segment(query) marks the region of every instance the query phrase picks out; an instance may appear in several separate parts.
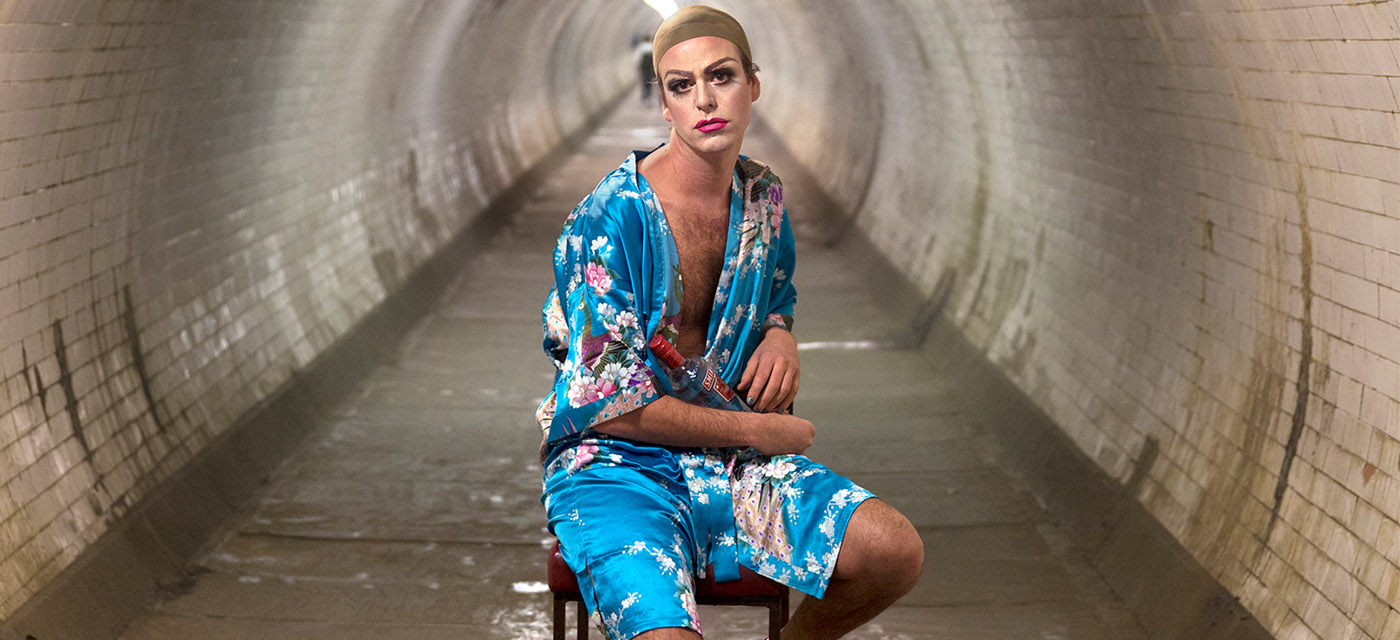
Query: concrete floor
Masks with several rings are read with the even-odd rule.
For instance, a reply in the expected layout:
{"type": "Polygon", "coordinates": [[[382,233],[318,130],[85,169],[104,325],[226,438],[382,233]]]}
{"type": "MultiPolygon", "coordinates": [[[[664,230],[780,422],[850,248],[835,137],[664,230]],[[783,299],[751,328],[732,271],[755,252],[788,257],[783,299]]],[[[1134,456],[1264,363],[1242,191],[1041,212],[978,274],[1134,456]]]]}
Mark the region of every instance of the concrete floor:
{"type": "MultiPolygon", "coordinates": [[[[564,214],[633,148],[649,147],[665,136],[664,121],[629,101],[554,176],[542,183],[487,252],[475,258],[446,297],[404,340],[399,360],[375,372],[370,382],[347,399],[333,424],[294,452],[241,519],[208,548],[184,583],[169,585],[155,609],[128,628],[124,640],[229,640],[547,638],[549,631],[549,593],[541,591],[547,535],[539,495],[538,439],[532,413],[553,372],[539,347],[538,307],[550,283],[550,252],[564,214]]],[[[1131,640],[1146,637],[1062,532],[1003,465],[990,435],[969,416],[962,402],[980,395],[931,351],[851,350],[830,346],[805,349],[799,411],[819,427],[810,456],[857,480],[906,513],[923,534],[928,553],[923,579],[910,595],[855,633],[852,638],[1131,640]]],[[[852,341],[888,335],[908,325],[908,309],[876,298],[857,263],[833,250],[803,242],[799,249],[797,334],[804,343],[852,341]]],[[[708,638],[760,638],[763,610],[706,607],[703,614],[708,638]]],[[[802,217],[804,185],[780,167],[794,215],[802,217]]],[[[752,139],[745,150],[763,159],[766,140],[752,139]]]]}

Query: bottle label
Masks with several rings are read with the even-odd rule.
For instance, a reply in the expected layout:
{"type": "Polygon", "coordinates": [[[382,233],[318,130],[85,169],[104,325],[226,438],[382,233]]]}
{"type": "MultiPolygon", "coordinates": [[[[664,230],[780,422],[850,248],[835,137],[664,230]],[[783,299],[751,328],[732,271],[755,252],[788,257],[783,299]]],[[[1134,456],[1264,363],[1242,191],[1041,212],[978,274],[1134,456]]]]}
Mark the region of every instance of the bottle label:
{"type": "Polygon", "coordinates": [[[727,402],[731,402],[734,397],[734,392],[728,385],[721,380],[713,369],[707,369],[702,384],[703,388],[718,394],[727,402]]]}

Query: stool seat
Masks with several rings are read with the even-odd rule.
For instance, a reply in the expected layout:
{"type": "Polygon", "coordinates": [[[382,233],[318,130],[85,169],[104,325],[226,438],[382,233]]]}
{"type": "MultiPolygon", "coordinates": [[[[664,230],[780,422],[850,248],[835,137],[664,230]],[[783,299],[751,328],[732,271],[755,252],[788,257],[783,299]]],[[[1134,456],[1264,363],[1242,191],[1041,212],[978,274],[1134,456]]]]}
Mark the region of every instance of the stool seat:
{"type": "MultiPolygon", "coordinates": [[[[740,579],[733,581],[716,583],[712,575],[695,581],[696,604],[709,605],[763,606],[769,609],[769,636],[771,640],[780,640],[781,627],[788,621],[789,594],[786,586],[758,574],[740,565],[740,579]]],[[[554,640],[563,640],[565,636],[563,620],[565,602],[578,600],[578,639],[587,639],[587,616],[576,577],[565,561],[556,542],[549,551],[547,584],[554,596],[554,640]]]]}

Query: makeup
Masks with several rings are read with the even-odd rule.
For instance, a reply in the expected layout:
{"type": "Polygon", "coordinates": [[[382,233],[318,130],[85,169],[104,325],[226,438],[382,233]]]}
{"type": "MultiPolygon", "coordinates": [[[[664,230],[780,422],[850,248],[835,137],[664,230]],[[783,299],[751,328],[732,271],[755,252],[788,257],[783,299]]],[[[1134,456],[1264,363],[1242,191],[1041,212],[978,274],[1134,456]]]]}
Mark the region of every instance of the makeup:
{"type": "Polygon", "coordinates": [[[724,128],[728,123],[728,121],[722,118],[713,118],[711,119],[703,120],[696,124],[695,128],[706,133],[717,131],[724,128]]]}

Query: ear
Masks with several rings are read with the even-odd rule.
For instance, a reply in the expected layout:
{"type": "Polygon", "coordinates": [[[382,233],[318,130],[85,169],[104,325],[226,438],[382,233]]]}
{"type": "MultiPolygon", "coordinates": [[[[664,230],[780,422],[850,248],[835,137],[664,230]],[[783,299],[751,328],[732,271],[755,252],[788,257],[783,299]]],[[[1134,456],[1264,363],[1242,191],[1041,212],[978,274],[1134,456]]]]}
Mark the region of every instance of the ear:
{"type": "Polygon", "coordinates": [[[672,117],[664,95],[662,95],[660,100],[662,107],[662,114],[664,118],[668,123],[672,123],[672,117]]]}
{"type": "Polygon", "coordinates": [[[758,76],[753,74],[750,78],[751,92],[751,102],[757,101],[761,92],[761,84],[758,76]]]}

